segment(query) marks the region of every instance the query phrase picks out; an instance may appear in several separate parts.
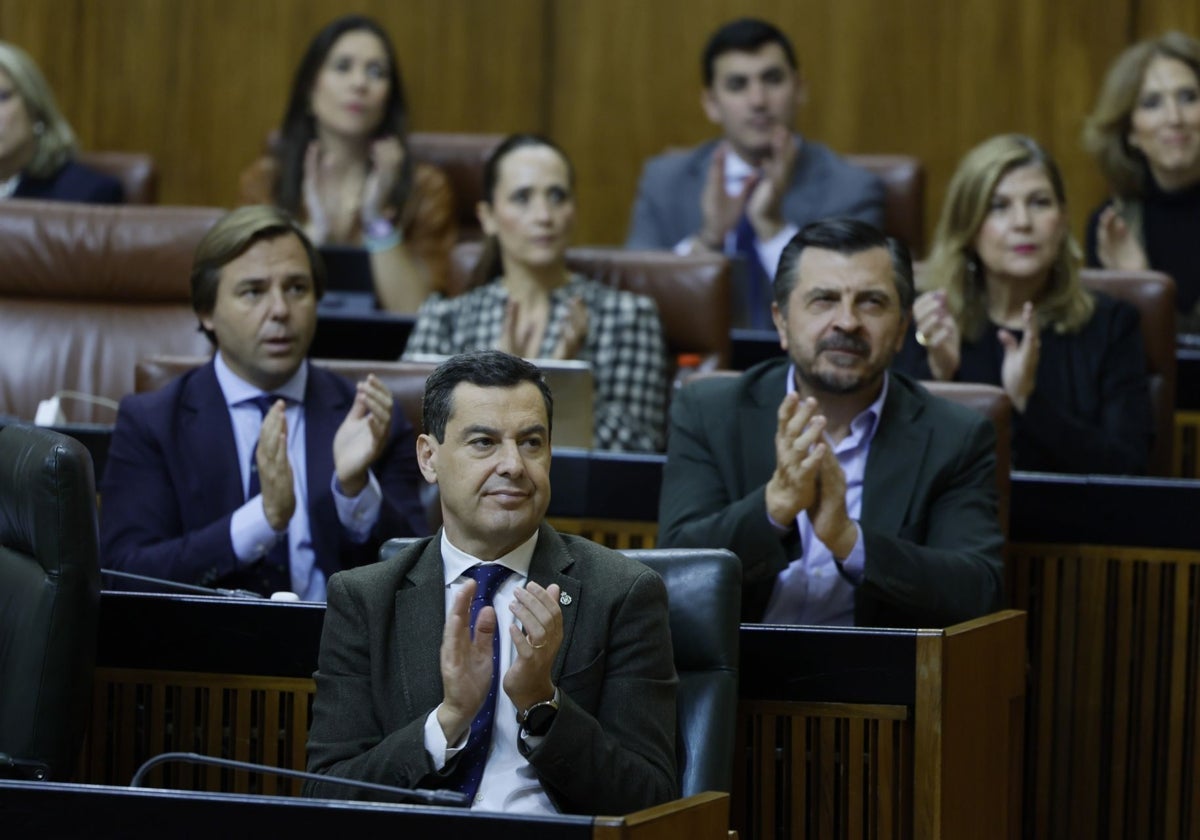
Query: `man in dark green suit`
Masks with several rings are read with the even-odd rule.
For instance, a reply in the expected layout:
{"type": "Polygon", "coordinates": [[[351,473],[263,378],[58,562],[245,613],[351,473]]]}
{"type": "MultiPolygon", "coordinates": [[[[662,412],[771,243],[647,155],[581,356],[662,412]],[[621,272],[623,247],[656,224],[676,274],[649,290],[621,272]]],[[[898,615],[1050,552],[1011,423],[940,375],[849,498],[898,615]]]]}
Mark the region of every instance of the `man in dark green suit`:
{"type": "MultiPolygon", "coordinates": [[[[614,551],[574,536],[560,535],[542,521],[548,506],[552,399],[538,368],[516,357],[491,351],[452,357],[428,377],[423,406],[425,433],[417,439],[418,464],[427,480],[438,485],[445,527],[436,537],[415,542],[388,560],[332,576],[318,665],[307,765],[315,772],[405,787],[452,788],[467,792],[480,810],[624,814],[677,796],[675,753],[676,683],[664,585],[656,573],[614,551]],[[486,596],[485,577],[501,580],[493,596],[486,596]]],[[[341,797],[349,794],[333,784],[313,783],[305,789],[310,796],[341,797]]]]}
{"type": "Polygon", "coordinates": [[[786,247],[775,279],[773,317],[788,358],[764,362],[739,377],[710,378],[685,387],[672,402],[668,455],[660,501],[659,545],[727,547],[743,562],[743,620],[778,623],[880,626],[944,626],[992,611],[1001,604],[1003,539],[997,513],[993,426],[984,416],[932,396],[912,380],[886,370],[905,337],[913,295],[912,264],[905,247],[864,222],[839,218],[807,226],[786,247]]]}

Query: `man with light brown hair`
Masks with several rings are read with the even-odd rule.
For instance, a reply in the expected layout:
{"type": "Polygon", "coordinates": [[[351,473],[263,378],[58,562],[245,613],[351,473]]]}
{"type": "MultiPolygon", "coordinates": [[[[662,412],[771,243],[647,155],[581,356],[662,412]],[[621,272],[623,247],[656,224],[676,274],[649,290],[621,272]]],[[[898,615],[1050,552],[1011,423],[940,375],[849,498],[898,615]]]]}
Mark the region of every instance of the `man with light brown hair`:
{"type": "Polygon", "coordinates": [[[198,246],[191,279],[193,308],[216,351],[212,360],[152,393],[128,396],[122,401],[102,485],[101,550],[106,568],[202,585],[260,592],[292,591],[305,600],[324,600],[327,578],[340,569],[373,561],[382,539],[423,534],[428,530],[419,499],[412,427],[394,405],[390,391],[373,375],[355,385],[306,361],[315,330],[317,302],[324,291],[324,268],[300,227],[284,211],[264,206],[241,207],[219,220],[198,246]]]}

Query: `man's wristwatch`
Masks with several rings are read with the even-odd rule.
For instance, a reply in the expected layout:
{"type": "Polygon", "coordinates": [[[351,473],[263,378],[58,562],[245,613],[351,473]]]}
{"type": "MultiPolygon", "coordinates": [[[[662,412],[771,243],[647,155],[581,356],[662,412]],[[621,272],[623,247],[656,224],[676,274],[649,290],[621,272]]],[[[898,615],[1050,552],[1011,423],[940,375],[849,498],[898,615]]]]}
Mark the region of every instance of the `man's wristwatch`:
{"type": "Polygon", "coordinates": [[[520,727],[520,738],[531,736],[544,736],[549,730],[556,716],[559,706],[559,691],[556,686],[553,697],[549,700],[536,703],[523,712],[518,712],[517,721],[520,727]]]}

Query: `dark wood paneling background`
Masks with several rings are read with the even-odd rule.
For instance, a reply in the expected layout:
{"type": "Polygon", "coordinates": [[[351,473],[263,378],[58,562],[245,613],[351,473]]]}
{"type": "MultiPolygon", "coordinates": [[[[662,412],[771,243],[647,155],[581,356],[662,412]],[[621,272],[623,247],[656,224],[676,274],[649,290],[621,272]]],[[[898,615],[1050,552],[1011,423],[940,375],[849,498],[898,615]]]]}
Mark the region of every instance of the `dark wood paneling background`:
{"type": "Polygon", "coordinates": [[[554,135],[576,160],[580,201],[579,244],[622,241],[641,162],[666,147],[693,144],[713,133],[699,107],[699,52],[708,33],[722,21],[743,13],[772,19],[793,36],[809,87],[809,103],[800,116],[801,130],[843,152],[902,152],[923,158],[928,174],[926,225],[931,231],[948,177],[964,150],[994,132],[1021,131],[1035,135],[1055,153],[1066,172],[1076,229],[1105,188],[1079,144],[1080,128],[1107,63],[1131,40],[1172,27],[1200,34],[1200,5],[1193,0],[1062,0],[969,0],[957,4],[938,0],[757,0],[365,0],[353,4],[319,0],[0,0],[0,37],[26,47],[40,63],[86,148],[149,151],[160,162],[162,202],[229,205],[235,201],[237,174],[259,151],[266,132],[278,121],[295,64],[307,40],[328,19],[350,10],[376,15],[392,33],[401,57],[416,129],[495,132],[534,128],[554,135]]]}

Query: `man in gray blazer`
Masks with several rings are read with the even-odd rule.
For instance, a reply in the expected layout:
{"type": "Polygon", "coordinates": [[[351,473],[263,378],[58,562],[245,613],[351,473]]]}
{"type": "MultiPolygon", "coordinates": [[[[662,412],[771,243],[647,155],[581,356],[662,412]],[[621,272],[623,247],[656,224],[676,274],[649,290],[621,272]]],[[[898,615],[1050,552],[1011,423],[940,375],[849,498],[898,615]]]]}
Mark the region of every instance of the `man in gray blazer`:
{"type": "MultiPolygon", "coordinates": [[[[722,129],[723,137],[687,151],[668,152],[647,162],[640,181],[626,246],[645,249],[673,249],[680,253],[721,252],[744,257],[750,275],[762,272],[767,282],[774,273],[783,248],[801,226],[831,216],[852,216],[879,226],[883,223],[884,187],[876,176],[847,163],[826,147],[792,132],[797,110],[807,96],[792,45],[781,31],[765,21],[746,18],[724,24],[710,39],[702,56],[703,82],[702,105],[708,118],[722,129]]],[[[755,277],[745,278],[747,300],[735,300],[735,313],[743,322],[769,327],[769,294],[756,300],[755,277]]]]}
{"type": "MultiPolygon", "coordinates": [[[[424,396],[424,433],[417,440],[417,457],[424,477],[439,488],[444,524],[438,536],[413,543],[388,560],[331,577],[318,666],[307,766],[314,772],[407,787],[452,788],[470,794],[473,808],[514,812],[623,814],[676,797],[675,730],[676,683],[663,582],[654,572],[616,552],[577,537],[561,535],[543,522],[549,499],[552,398],[538,368],[510,354],[488,351],[452,357],[429,376],[424,396]]],[[[308,795],[342,797],[348,794],[330,783],[308,785],[308,795]]]]}
{"type": "Polygon", "coordinates": [[[786,247],[775,282],[774,321],[788,358],[765,362],[740,376],[708,379],[687,386],[674,398],[660,506],[659,545],[727,547],[743,562],[743,620],[789,624],[854,624],[872,626],[944,626],[994,611],[1001,602],[1003,537],[998,519],[993,426],[983,415],[934,397],[910,379],[886,370],[905,337],[913,295],[911,259],[903,245],[858,220],[834,219],[808,226],[786,247]]]}

